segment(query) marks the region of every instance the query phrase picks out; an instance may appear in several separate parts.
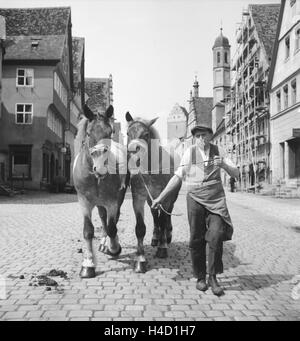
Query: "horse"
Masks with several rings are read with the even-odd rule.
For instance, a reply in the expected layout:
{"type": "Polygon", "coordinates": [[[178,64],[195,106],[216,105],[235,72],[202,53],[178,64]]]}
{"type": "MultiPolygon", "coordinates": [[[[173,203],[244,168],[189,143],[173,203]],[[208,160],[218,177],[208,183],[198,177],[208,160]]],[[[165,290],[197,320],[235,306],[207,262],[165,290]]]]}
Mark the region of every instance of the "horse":
{"type": "Polygon", "coordinates": [[[91,278],[96,276],[95,269],[95,257],[93,248],[94,228],[91,218],[93,209],[97,206],[102,225],[104,232],[104,239],[101,240],[100,250],[111,256],[116,257],[120,254],[122,249],[118,239],[117,230],[117,225],[120,213],[120,208],[124,200],[127,186],[126,182],[127,170],[127,155],[126,146],[123,148],[111,139],[113,128],[112,123],[114,108],[110,105],[104,114],[95,115],[86,104],[84,110],[84,116],[78,124],[78,130],[74,144],[76,157],[74,161],[73,172],[74,185],[77,192],[78,201],[83,215],[83,236],[86,243],[86,250],[80,273],[80,278],[91,278]],[[105,241],[105,236],[109,237],[110,242],[107,247],[103,245],[105,241]],[[123,167],[123,171],[119,170],[123,167]]]}
{"type": "Polygon", "coordinates": [[[171,241],[172,237],[172,229],[171,214],[181,186],[176,189],[171,198],[170,196],[164,201],[162,210],[157,210],[151,209],[152,199],[157,197],[165,187],[170,179],[174,174],[174,169],[180,162],[179,158],[174,155],[161,146],[158,133],[153,125],[157,119],[148,120],[138,117],[134,119],[128,111],[125,116],[128,124],[127,131],[128,169],[130,176],[130,184],[133,202],[133,207],[136,218],[136,224],[135,229],[137,240],[137,248],[135,266],[134,270],[138,273],[142,273],[147,271],[147,262],[145,255],[143,242],[146,231],[146,227],[144,221],[144,208],[146,200],[150,208],[153,218],[154,226],[151,244],[153,247],[157,247],[156,257],[161,258],[168,258],[168,253],[167,248],[171,241]],[[167,167],[163,167],[163,160],[167,161],[167,167]]]}

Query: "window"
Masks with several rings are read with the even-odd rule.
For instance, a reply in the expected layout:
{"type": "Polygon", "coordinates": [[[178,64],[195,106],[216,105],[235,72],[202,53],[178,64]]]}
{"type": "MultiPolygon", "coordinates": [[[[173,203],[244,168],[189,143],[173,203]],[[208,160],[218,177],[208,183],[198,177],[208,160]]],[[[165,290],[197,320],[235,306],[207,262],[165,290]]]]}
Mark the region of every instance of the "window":
{"type": "Polygon", "coordinates": [[[33,112],[33,105],[31,104],[16,104],[16,110],[15,115],[16,113],[15,123],[18,124],[32,124],[33,112]]]}
{"type": "Polygon", "coordinates": [[[226,51],[224,54],[224,62],[227,63],[228,63],[228,54],[226,51]]]}
{"type": "Polygon", "coordinates": [[[62,121],[58,118],[56,114],[51,111],[48,111],[47,124],[47,125],[55,134],[61,138],[62,138],[63,134],[63,126],[62,121]]]}
{"type": "Polygon", "coordinates": [[[285,110],[288,106],[288,85],[285,85],[283,89],[284,95],[284,108],[285,110]]]}
{"type": "Polygon", "coordinates": [[[17,72],[17,86],[32,87],[33,87],[34,71],[33,69],[19,69],[18,67],[17,72]]]}
{"type": "Polygon", "coordinates": [[[54,74],[54,88],[59,97],[66,108],[68,103],[67,91],[61,81],[56,72],[54,74]]]}
{"type": "Polygon", "coordinates": [[[295,31],[295,51],[299,50],[300,48],[300,27],[297,27],[295,31]]]}
{"type": "Polygon", "coordinates": [[[278,112],[282,111],[281,110],[281,94],[280,89],[276,94],[277,111],[278,112]]]}
{"type": "Polygon", "coordinates": [[[295,78],[291,83],[291,105],[292,105],[296,104],[297,88],[297,83],[295,78]]]}
{"type": "Polygon", "coordinates": [[[219,64],[221,60],[221,56],[220,52],[217,52],[217,63],[219,64]]]}
{"type": "Polygon", "coordinates": [[[288,36],[285,40],[285,52],[286,50],[285,57],[286,59],[289,58],[290,52],[290,37],[288,36]]]}

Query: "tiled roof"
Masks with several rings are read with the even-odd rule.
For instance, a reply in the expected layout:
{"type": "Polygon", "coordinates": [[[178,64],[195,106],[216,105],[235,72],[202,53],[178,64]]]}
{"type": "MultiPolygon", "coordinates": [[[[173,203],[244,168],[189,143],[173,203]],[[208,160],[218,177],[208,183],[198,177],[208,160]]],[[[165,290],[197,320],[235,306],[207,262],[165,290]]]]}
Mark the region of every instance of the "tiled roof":
{"type": "Polygon", "coordinates": [[[6,47],[5,51],[4,60],[17,60],[21,59],[40,60],[45,59],[50,60],[55,59],[59,60],[61,57],[64,44],[65,37],[60,35],[58,36],[25,36],[9,37],[6,43],[6,47]],[[34,39],[38,39],[38,48],[32,48],[31,44],[34,39]]]}
{"type": "Polygon", "coordinates": [[[261,5],[249,5],[250,12],[252,13],[252,17],[257,31],[258,36],[260,40],[263,44],[268,58],[271,60],[272,55],[272,51],[275,40],[276,32],[279,16],[280,4],[263,4],[261,5]]]}
{"type": "Polygon", "coordinates": [[[72,46],[73,66],[73,77],[74,87],[77,88],[79,84],[80,80],[81,65],[83,56],[84,44],[85,41],[84,38],[74,37],[72,39],[72,46]]]}
{"type": "Polygon", "coordinates": [[[23,35],[27,36],[36,35],[64,35],[66,32],[68,20],[71,14],[71,7],[54,7],[52,8],[20,8],[0,9],[0,14],[6,18],[6,32],[7,36],[16,36],[23,35]]]}
{"type": "Polygon", "coordinates": [[[97,112],[101,110],[103,111],[107,109],[108,103],[107,92],[109,79],[107,78],[85,78],[85,91],[89,98],[88,99],[86,103],[94,112],[97,112]]]}
{"type": "Polygon", "coordinates": [[[55,8],[26,8],[4,9],[0,9],[0,15],[6,18],[6,33],[7,37],[4,60],[22,60],[26,59],[35,60],[58,60],[61,58],[66,34],[71,13],[70,7],[57,7],[55,8]],[[35,47],[32,46],[32,40],[38,41],[38,45],[35,47]]]}
{"type": "Polygon", "coordinates": [[[199,124],[206,124],[210,126],[212,125],[212,118],[211,113],[213,106],[213,98],[211,97],[198,97],[194,98],[193,99],[193,105],[195,112],[196,122],[197,126],[199,124]]]}

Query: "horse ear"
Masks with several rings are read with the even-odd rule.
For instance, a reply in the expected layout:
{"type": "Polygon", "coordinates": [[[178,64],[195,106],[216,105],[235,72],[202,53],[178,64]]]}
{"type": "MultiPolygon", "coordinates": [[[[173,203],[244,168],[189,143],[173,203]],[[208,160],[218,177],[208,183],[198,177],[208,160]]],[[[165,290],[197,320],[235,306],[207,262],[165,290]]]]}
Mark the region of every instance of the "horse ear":
{"type": "Polygon", "coordinates": [[[133,121],[133,119],[130,113],[128,111],[125,116],[126,116],[126,121],[129,122],[133,121]]]}
{"type": "Polygon", "coordinates": [[[92,121],[95,117],[95,116],[91,109],[85,104],[83,109],[84,115],[89,121],[92,121]]]}
{"type": "Polygon", "coordinates": [[[109,105],[109,106],[106,111],[105,114],[106,117],[108,118],[112,117],[114,113],[114,109],[112,105],[109,105]]]}
{"type": "Polygon", "coordinates": [[[159,117],[157,117],[149,121],[149,127],[153,125],[159,117]]]}

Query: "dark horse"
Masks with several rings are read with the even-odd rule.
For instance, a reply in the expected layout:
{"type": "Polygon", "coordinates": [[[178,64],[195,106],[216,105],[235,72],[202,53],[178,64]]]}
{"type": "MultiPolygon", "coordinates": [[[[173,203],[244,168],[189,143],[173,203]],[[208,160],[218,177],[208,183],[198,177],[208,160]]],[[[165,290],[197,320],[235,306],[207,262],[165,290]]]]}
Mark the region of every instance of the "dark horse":
{"type": "MultiPolygon", "coordinates": [[[[137,249],[137,256],[135,266],[135,272],[146,272],[146,262],[143,242],[146,231],[146,227],[144,221],[144,211],[145,201],[151,208],[152,199],[157,197],[167,184],[170,179],[174,174],[174,169],[180,160],[173,155],[160,145],[158,133],[152,126],[157,119],[147,120],[139,118],[133,119],[129,112],[126,112],[126,119],[128,123],[128,127],[127,131],[128,139],[127,145],[129,158],[128,163],[128,169],[131,175],[130,182],[133,200],[133,206],[136,218],[136,225],[135,230],[138,242],[137,249]],[[165,168],[163,160],[167,161],[165,168]]],[[[151,210],[154,222],[154,227],[151,245],[158,246],[156,256],[160,258],[164,258],[168,257],[167,250],[168,245],[171,241],[172,233],[171,213],[175,202],[177,198],[180,186],[175,192],[164,201],[163,210],[151,210]]]]}
{"type": "Polygon", "coordinates": [[[121,165],[125,162],[125,169],[127,159],[126,148],[122,150],[118,144],[111,140],[111,135],[113,131],[112,125],[113,107],[111,106],[107,109],[104,115],[95,115],[86,105],[84,111],[85,117],[81,119],[78,125],[78,132],[75,141],[75,153],[76,157],[74,162],[73,173],[74,184],[77,191],[79,203],[83,214],[84,220],[83,235],[86,242],[87,249],[80,273],[81,278],[88,278],[95,277],[95,261],[93,248],[94,228],[91,219],[93,207],[97,206],[103,229],[105,234],[109,237],[110,241],[108,246],[105,250],[108,255],[116,256],[120,254],[121,248],[118,239],[116,226],[120,215],[120,208],[123,202],[126,190],[125,178],[127,170],[122,172],[118,171],[121,165]],[[116,162],[110,162],[113,158],[116,162]]]}

